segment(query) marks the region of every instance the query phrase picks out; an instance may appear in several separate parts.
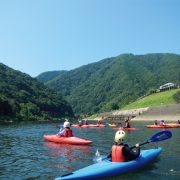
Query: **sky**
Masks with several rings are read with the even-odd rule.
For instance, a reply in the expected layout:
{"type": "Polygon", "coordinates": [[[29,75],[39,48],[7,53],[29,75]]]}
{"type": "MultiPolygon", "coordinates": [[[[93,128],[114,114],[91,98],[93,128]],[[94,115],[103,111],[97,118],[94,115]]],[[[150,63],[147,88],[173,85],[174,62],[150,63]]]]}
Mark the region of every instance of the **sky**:
{"type": "Polygon", "coordinates": [[[57,70],[71,70],[90,63],[96,62],[109,57],[114,57],[126,53],[140,54],[155,53],[173,53],[180,54],[180,0],[0,0],[0,62],[12,68],[28,74],[33,77],[35,77],[43,72],[57,70]]]}

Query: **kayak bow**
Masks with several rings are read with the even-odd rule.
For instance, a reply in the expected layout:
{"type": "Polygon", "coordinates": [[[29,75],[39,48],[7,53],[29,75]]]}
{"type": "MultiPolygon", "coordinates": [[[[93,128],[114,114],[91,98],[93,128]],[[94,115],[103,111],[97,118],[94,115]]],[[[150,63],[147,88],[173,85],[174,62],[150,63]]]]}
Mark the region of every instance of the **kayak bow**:
{"type": "Polygon", "coordinates": [[[140,155],[137,159],[127,162],[112,162],[108,159],[105,159],[100,162],[86,167],[70,173],[63,175],[62,176],[55,179],[56,180],[62,180],[79,179],[83,180],[88,179],[90,180],[91,179],[103,178],[108,177],[115,176],[133,171],[143,167],[148,164],[156,158],[161,153],[162,149],[160,147],[156,149],[142,150],[140,155]]]}

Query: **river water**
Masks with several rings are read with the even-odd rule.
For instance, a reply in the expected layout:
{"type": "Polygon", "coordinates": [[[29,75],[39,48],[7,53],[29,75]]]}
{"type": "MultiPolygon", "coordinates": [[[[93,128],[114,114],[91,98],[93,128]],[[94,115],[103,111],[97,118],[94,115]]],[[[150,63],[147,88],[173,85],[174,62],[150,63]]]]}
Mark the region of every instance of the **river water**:
{"type": "MultiPolygon", "coordinates": [[[[116,131],[111,128],[113,127],[97,128],[74,128],[73,132],[75,136],[92,140],[94,145],[88,146],[67,145],[48,142],[43,142],[43,134],[55,134],[59,130],[52,124],[41,124],[34,123],[30,124],[8,125],[0,125],[0,180],[20,180],[24,179],[31,180],[46,179],[50,180],[70,172],[89,165],[93,163],[93,159],[96,151],[98,149],[101,155],[105,155],[109,153],[113,143],[114,135],[116,131]]],[[[137,171],[115,177],[105,178],[108,180],[116,180],[120,179],[127,180],[149,180],[153,179],[164,180],[173,180],[180,179],[180,128],[169,129],[174,136],[170,139],[156,143],[151,143],[140,147],[143,149],[147,149],[159,146],[163,148],[163,151],[157,159],[149,165],[142,169],[137,171]]],[[[136,143],[141,143],[150,138],[153,134],[160,130],[145,128],[145,125],[150,124],[150,122],[134,122],[132,125],[140,130],[127,132],[127,141],[129,145],[133,145],[136,143]]]]}

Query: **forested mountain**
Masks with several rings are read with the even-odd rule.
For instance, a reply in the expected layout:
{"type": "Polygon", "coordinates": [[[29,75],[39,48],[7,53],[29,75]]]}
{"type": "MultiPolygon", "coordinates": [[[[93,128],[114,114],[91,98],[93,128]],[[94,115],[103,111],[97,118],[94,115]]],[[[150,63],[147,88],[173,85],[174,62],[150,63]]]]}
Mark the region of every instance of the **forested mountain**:
{"type": "Polygon", "coordinates": [[[170,82],[180,84],[180,55],[172,54],[162,54],[157,54],[137,55],[129,54],[125,54],[115,57],[102,60],[96,63],[89,64],[70,71],[68,71],[63,74],[57,76],[49,81],[45,82],[48,86],[55,89],[65,96],[68,101],[72,106],[73,109],[76,114],[84,113],[84,112],[92,114],[93,113],[107,111],[120,108],[129,103],[135,100],[139,97],[142,96],[152,89],[157,89],[161,85],[170,82]]]}
{"type": "Polygon", "coordinates": [[[73,112],[71,107],[60,94],[49,88],[42,83],[38,82],[35,78],[33,78],[26,74],[19,72],[21,71],[16,71],[0,63],[0,118],[1,120],[10,118],[15,117],[19,120],[35,120],[40,117],[42,118],[57,117],[73,116],[73,112]]]}
{"type": "Polygon", "coordinates": [[[50,80],[55,78],[59,76],[57,75],[62,75],[67,71],[61,70],[63,71],[50,71],[42,73],[39,75],[38,74],[37,80],[44,83],[45,82],[50,81],[50,80]]]}

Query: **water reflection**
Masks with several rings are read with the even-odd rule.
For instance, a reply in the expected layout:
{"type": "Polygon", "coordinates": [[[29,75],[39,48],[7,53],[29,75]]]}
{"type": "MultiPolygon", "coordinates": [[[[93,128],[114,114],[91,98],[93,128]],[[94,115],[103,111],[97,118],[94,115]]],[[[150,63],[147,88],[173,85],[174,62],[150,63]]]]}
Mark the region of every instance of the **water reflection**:
{"type": "MultiPolygon", "coordinates": [[[[9,179],[11,180],[38,179],[36,180],[53,179],[61,175],[87,166],[93,163],[93,158],[97,149],[98,149],[101,155],[108,155],[114,142],[114,136],[116,132],[111,127],[101,128],[74,128],[73,131],[76,136],[79,137],[92,140],[93,142],[92,146],[82,146],[59,144],[51,142],[44,142],[43,135],[45,132],[49,134],[56,133],[56,129],[50,124],[33,124],[2,126],[0,126],[0,179],[5,180],[9,179]]],[[[165,141],[150,143],[140,147],[143,149],[150,149],[159,146],[163,148],[163,150],[159,157],[155,162],[135,173],[131,173],[116,177],[107,178],[113,180],[123,179],[124,180],[144,180],[159,179],[157,180],[174,179],[180,179],[180,171],[179,167],[180,157],[179,139],[180,135],[180,128],[169,129],[173,134],[172,138],[165,141]]],[[[133,122],[133,126],[139,129],[136,131],[127,131],[126,140],[130,147],[137,143],[142,143],[149,139],[153,134],[162,130],[156,129],[158,130],[144,127],[152,122],[133,122]]]]}
{"type": "Polygon", "coordinates": [[[86,153],[87,157],[90,152],[90,146],[75,145],[65,144],[61,144],[50,142],[44,142],[44,146],[49,149],[48,150],[46,153],[50,156],[52,156],[53,163],[51,163],[48,164],[49,167],[53,167],[61,169],[71,170],[72,164],[73,163],[77,163],[78,161],[82,161],[84,153],[85,155],[86,153]],[[54,163],[54,162],[60,162],[56,164],[54,164],[54,163]],[[56,158],[56,161],[55,160],[54,158],[56,158]],[[64,164],[66,165],[61,165],[64,164]],[[65,163],[62,163],[63,162],[65,163]]]}

